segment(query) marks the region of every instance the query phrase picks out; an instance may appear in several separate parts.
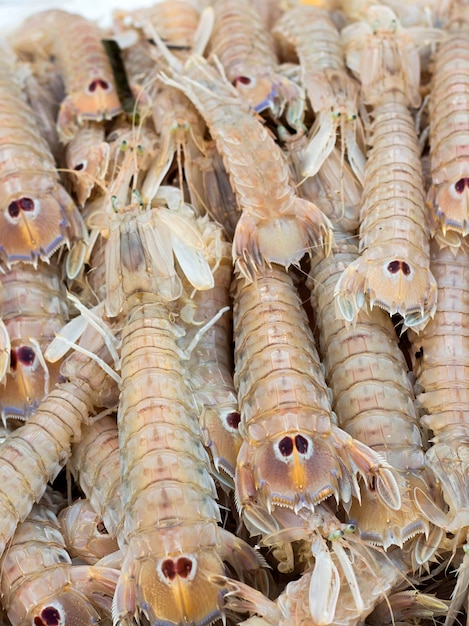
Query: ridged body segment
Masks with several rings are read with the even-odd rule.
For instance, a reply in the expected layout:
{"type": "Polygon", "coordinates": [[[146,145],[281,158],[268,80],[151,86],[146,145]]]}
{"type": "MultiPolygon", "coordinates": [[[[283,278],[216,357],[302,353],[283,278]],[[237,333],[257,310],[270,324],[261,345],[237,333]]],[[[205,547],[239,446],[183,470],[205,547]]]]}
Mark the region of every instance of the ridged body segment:
{"type": "Polygon", "coordinates": [[[209,472],[209,458],[204,448],[196,410],[185,382],[185,369],[181,362],[181,353],[175,341],[179,333],[170,320],[169,309],[165,304],[137,302],[129,314],[122,341],[122,385],[118,416],[120,449],[126,453],[121,456],[122,494],[125,515],[124,530],[127,538],[173,524],[218,523],[219,513],[215,502],[216,490],[209,472]]]}

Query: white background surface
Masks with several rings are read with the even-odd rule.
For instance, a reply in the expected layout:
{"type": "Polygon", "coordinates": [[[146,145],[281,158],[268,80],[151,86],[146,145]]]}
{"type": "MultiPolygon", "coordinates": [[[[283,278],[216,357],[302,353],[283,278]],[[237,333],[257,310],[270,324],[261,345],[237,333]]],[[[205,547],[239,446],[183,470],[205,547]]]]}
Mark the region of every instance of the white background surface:
{"type": "Polygon", "coordinates": [[[131,9],[154,5],[158,0],[0,0],[0,30],[3,35],[8,34],[8,31],[19,25],[24,18],[32,14],[51,8],[59,8],[74,13],[79,13],[91,19],[96,20],[103,26],[108,26],[111,22],[111,16],[112,10],[117,8],[124,9],[131,9]]]}

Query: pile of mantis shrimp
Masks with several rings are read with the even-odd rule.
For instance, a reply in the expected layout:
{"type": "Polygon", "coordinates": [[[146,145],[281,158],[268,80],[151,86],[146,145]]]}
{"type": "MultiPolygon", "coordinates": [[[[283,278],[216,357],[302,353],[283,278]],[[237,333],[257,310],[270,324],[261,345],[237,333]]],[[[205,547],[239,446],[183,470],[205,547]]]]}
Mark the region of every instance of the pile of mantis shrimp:
{"type": "Polygon", "coordinates": [[[0,41],[0,414],[0,596],[5,626],[132,626],[206,626],[217,623],[252,626],[452,625],[466,622],[469,587],[469,193],[469,4],[463,0],[372,3],[362,0],[309,4],[275,0],[165,0],[148,9],[115,10],[108,29],[59,8],[32,15],[0,41]]]}

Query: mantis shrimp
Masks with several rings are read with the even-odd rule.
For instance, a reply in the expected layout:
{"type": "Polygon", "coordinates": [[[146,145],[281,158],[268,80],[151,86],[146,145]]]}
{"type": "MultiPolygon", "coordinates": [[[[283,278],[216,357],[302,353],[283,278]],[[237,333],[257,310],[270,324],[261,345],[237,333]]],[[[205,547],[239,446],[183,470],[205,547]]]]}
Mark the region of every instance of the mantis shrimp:
{"type": "Polygon", "coordinates": [[[67,357],[62,365],[62,373],[70,379],[58,384],[41,403],[25,425],[12,432],[0,446],[0,500],[2,504],[2,517],[0,525],[0,555],[15,531],[17,524],[25,519],[34,503],[40,499],[46,488],[47,482],[54,479],[70,457],[72,440],[79,441],[81,425],[93,411],[95,407],[106,406],[114,394],[115,381],[104,370],[101,364],[109,359],[102,336],[95,329],[89,328],[80,341],[80,352],[76,352],[67,357]],[[102,360],[100,364],[88,354],[92,353],[102,360]]]}
{"type": "MultiPolygon", "coordinates": [[[[426,451],[425,462],[435,475],[447,507],[442,503],[434,502],[425,490],[417,488],[415,494],[416,501],[422,512],[433,523],[454,535],[454,550],[458,547],[460,540],[465,538],[466,542],[469,529],[469,491],[467,481],[468,467],[467,421],[468,393],[464,382],[468,369],[468,346],[469,300],[467,296],[467,280],[469,276],[469,246],[463,239],[456,253],[449,247],[440,248],[436,241],[432,242],[431,251],[432,268],[438,284],[438,303],[435,316],[420,335],[410,334],[415,378],[415,389],[424,427],[431,431],[433,445],[426,451]]],[[[469,558],[466,552],[458,576],[458,580],[445,626],[451,625],[453,611],[458,609],[468,588],[469,558]]]]}
{"type": "MultiPolygon", "coordinates": [[[[227,484],[229,488],[233,487],[237,457],[242,440],[238,428],[240,419],[237,394],[234,388],[232,354],[230,347],[232,336],[232,321],[230,315],[226,313],[215,322],[200,338],[191,353],[188,365],[190,376],[190,385],[201,408],[200,420],[203,431],[206,435],[215,470],[220,481],[227,484]]],[[[213,270],[214,286],[210,291],[197,291],[190,300],[198,324],[207,323],[221,310],[231,305],[229,293],[232,275],[232,267],[230,253],[230,245],[226,241],[218,242],[214,241],[215,245],[221,245],[221,256],[218,267],[213,270]]],[[[197,326],[188,324],[187,332],[188,338],[197,331],[197,326]]]]}
{"type": "Polygon", "coordinates": [[[202,51],[206,44],[205,28],[199,29],[199,12],[192,4],[179,0],[175,2],[162,2],[150,8],[129,12],[115,12],[114,21],[121,38],[125,40],[125,34],[130,26],[142,32],[147,39],[143,42],[139,40],[129,48],[124,50],[126,54],[126,64],[138,103],[150,109],[155,128],[160,137],[160,146],[141,188],[142,197],[147,201],[151,201],[151,194],[156,192],[176,158],[179,177],[182,182],[184,172],[193,205],[197,207],[198,199],[192,195],[192,178],[197,175],[198,161],[205,159],[205,143],[204,139],[205,125],[189,100],[178,90],[155,80],[155,76],[166,66],[163,56],[154,45],[150,45],[146,40],[161,36],[177,58],[183,61],[189,56],[192,50],[202,51]],[[144,63],[142,72],[142,55],[144,63]]]}
{"type": "Polygon", "coordinates": [[[72,558],[78,557],[81,561],[93,565],[98,561],[117,551],[118,547],[116,539],[109,534],[100,515],[96,512],[88,499],[79,499],[66,508],[61,510],[58,516],[58,520],[67,550],[72,558]]]}
{"type": "Polygon", "coordinates": [[[2,42],[0,70],[0,101],[1,105],[0,124],[0,199],[2,210],[0,216],[0,262],[3,270],[9,270],[14,263],[23,262],[37,266],[38,259],[47,262],[60,247],[73,245],[65,264],[67,275],[72,279],[79,271],[83,261],[87,231],[80,215],[72,200],[60,183],[54,159],[35,121],[34,111],[27,102],[15,68],[17,61],[13,51],[2,42]]]}
{"type": "Polygon", "coordinates": [[[74,621],[85,624],[91,624],[110,614],[112,598],[117,580],[118,571],[109,568],[72,565],[71,559],[67,552],[57,519],[53,512],[42,504],[35,504],[28,516],[18,527],[1,562],[1,583],[2,601],[12,626],[25,626],[32,624],[39,626],[46,626],[74,621]]]}
{"type": "Polygon", "coordinates": [[[402,502],[399,510],[390,510],[377,496],[373,487],[362,490],[361,503],[353,502],[348,517],[356,523],[358,532],[363,539],[388,548],[392,544],[402,545],[417,534],[424,534],[426,538],[412,545],[417,562],[426,562],[439,542],[441,532],[435,527],[429,540],[429,523],[416,504],[414,497],[415,487],[431,494],[433,480],[425,468],[424,449],[412,387],[403,355],[398,346],[393,323],[387,314],[379,309],[359,311],[353,328],[337,315],[333,292],[339,274],[358,257],[357,248],[347,235],[336,230],[336,248],[330,257],[324,259],[314,258],[311,265],[309,284],[312,290],[311,301],[318,320],[320,349],[324,359],[326,379],[333,393],[333,407],[341,427],[351,435],[382,455],[396,471],[402,502]]]}
{"type": "Polygon", "coordinates": [[[435,55],[429,106],[430,132],[431,184],[428,194],[428,201],[433,210],[444,239],[457,246],[461,235],[466,236],[469,232],[469,125],[468,121],[469,107],[469,72],[467,66],[469,52],[468,3],[454,1],[452,5],[449,23],[446,28],[446,36],[435,55]]]}
{"type": "Polygon", "coordinates": [[[362,22],[348,26],[342,32],[347,48],[347,59],[352,68],[359,67],[364,101],[374,105],[370,141],[372,146],[368,153],[360,215],[360,256],[344,270],[337,284],[336,293],[340,313],[349,322],[354,321],[367,296],[370,307],[379,306],[392,315],[399,313],[404,319],[404,327],[422,328],[435,313],[436,303],[436,282],[430,271],[429,249],[430,225],[425,203],[419,144],[413,119],[408,107],[420,104],[418,50],[391,10],[380,5],[369,9],[370,23],[362,22]]]}
{"type": "Polygon", "coordinates": [[[72,445],[72,454],[70,460],[70,467],[89,503],[102,520],[110,538],[116,538],[122,517],[122,500],[119,459],[118,431],[115,418],[108,416],[104,416],[90,424],[84,425],[82,431],[82,438],[77,443],[72,445]]]}
{"type": "Polygon", "coordinates": [[[286,109],[286,120],[290,127],[301,133],[304,132],[303,119],[305,99],[303,88],[283,74],[275,53],[273,38],[261,22],[261,17],[254,5],[248,0],[218,0],[214,3],[215,21],[210,40],[210,52],[219,59],[228,79],[257,112],[269,110],[277,121],[286,109]]]}
{"type": "MultiPolygon", "coordinates": [[[[233,240],[233,258],[237,270],[249,280],[253,280],[258,272],[273,262],[286,267],[298,263],[304,255],[319,246],[329,251],[332,239],[330,223],[316,206],[298,196],[292,184],[289,170],[281,149],[260,120],[254,116],[247,103],[240,98],[234,87],[221,77],[218,72],[201,57],[193,55],[183,67],[172,57],[168,58],[174,69],[172,78],[162,75],[163,81],[182,90],[191,100],[204,118],[221,155],[242,212],[236,227],[233,240]]],[[[161,40],[157,40],[162,49],[169,55],[161,40]]]]}
{"type": "Polygon", "coordinates": [[[198,418],[198,411],[186,382],[186,368],[183,363],[189,356],[179,345],[185,331],[175,320],[179,313],[177,306],[183,285],[173,264],[173,253],[177,256],[180,267],[192,289],[210,289],[214,282],[203,237],[205,218],[196,219],[191,207],[180,203],[177,208],[142,206],[141,196],[132,186],[138,182],[138,163],[129,150],[127,158],[112,186],[116,211],[109,226],[109,240],[105,250],[106,284],[105,310],[109,316],[126,315],[121,350],[121,388],[118,415],[123,514],[118,526],[118,541],[123,553],[123,560],[113,604],[113,620],[115,624],[132,624],[135,614],[143,614],[152,622],[206,624],[221,616],[220,591],[211,584],[211,575],[225,573],[224,558],[239,572],[242,568],[258,570],[260,563],[254,551],[246,544],[218,526],[220,518],[214,482],[210,475],[210,464],[198,418]]]}
{"type": "Polygon", "coordinates": [[[37,270],[25,263],[16,263],[9,272],[0,276],[0,311],[7,335],[4,344],[5,356],[9,361],[3,387],[0,392],[0,413],[3,421],[8,418],[27,419],[47,395],[56,382],[60,380],[59,364],[47,364],[43,355],[46,348],[68,319],[69,309],[64,286],[61,279],[58,260],[54,258],[50,264],[39,263],[37,270]]]}
{"type": "Polygon", "coordinates": [[[258,532],[269,532],[277,509],[290,509],[296,513],[304,509],[314,512],[316,505],[331,496],[349,508],[352,496],[360,497],[356,476],[361,475],[368,486],[373,482],[384,507],[395,510],[401,507],[400,492],[391,468],[384,458],[337,427],[331,411],[329,396],[312,335],[297,292],[287,271],[274,265],[252,284],[241,277],[237,280],[234,302],[235,382],[238,392],[241,416],[240,431],[244,439],[238,458],[236,472],[236,487],[237,499],[245,520],[258,532]]]}
{"type": "Polygon", "coordinates": [[[12,38],[15,49],[23,54],[48,56],[52,56],[56,59],[65,88],[66,96],[60,106],[57,123],[59,136],[65,144],[72,139],[84,121],[100,121],[114,118],[122,109],[118,96],[111,65],[102,43],[102,33],[100,28],[82,16],[55,9],[39,13],[24,21],[12,38]]]}

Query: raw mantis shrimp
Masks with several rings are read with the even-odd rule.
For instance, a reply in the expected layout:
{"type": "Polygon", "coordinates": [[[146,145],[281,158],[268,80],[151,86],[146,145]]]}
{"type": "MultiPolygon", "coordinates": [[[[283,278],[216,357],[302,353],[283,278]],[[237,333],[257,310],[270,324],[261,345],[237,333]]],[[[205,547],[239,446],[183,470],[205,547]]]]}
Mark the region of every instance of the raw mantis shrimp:
{"type": "Polygon", "coordinates": [[[71,558],[66,551],[64,542],[57,519],[52,511],[42,504],[35,504],[28,516],[18,527],[1,562],[1,582],[2,601],[12,626],[26,626],[30,624],[37,626],[49,626],[71,621],[83,624],[92,624],[110,614],[111,602],[119,571],[108,568],[84,566],[72,566],[71,558]]]}
{"type": "Polygon", "coordinates": [[[57,260],[54,258],[50,264],[39,263],[38,268],[22,263],[15,264],[9,272],[0,276],[0,311],[8,337],[8,344],[3,347],[8,350],[9,356],[8,371],[4,380],[4,385],[0,392],[0,411],[3,422],[7,418],[27,419],[48,394],[50,389],[60,380],[60,364],[47,364],[43,356],[46,348],[68,319],[69,307],[57,260]]]}
{"type": "Polygon", "coordinates": [[[465,361],[466,326],[469,316],[466,282],[469,270],[468,257],[469,249],[464,241],[456,255],[447,247],[440,249],[435,241],[432,245],[432,268],[438,281],[439,298],[437,311],[431,325],[418,336],[411,334],[417,401],[423,415],[422,420],[424,425],[433,435],[433,444],[426,453],[426,460],[440,482],[449,510],[447,517],[446,530],[455,533],[460,529],[469,526],[469,493],[466,485],[465,474],[466,424],[465,407],[469,400],[465,387],[461,385],[469,364],[465,361]]]}
{"type": "MultiPolygon", "coordinates": [[[[160,138],[159,149],[151,165],[140,190],[145,201],[151,201],[152,197],[170,171],[175,160],[180,181],[185,177],[193,206],[199,207],[199,199],[193,192],[193,178],[198,175],[199,162],[205,160],[205,124],[187,97],[175,88],[155,80],[155,76],[167,66],[163,56],[154,45],[143,42],[138,41],[136,53],[132,52],[133,46],[127,51],[127,65],[131,81],[137,94],[137,102],[141,101],[150,110],[155,128],[160,138]],[[141,61],[142,52],[154,61],[145,62],[143,73],[141,61]]],[[[181,61],[185,60],[193,49],[199,50],[205,46],[205,34],[198,31],[199,11],[188,2],[163,2],[150,9],[127,13],[119,12],[115,17],[119,31],[128,23],[142,31],[147,38],[157,36],[164,37],[165,43],[181,61]]]]}
{"type": "Polygon", "coordinates": [[[100,28],[80,15],[55,9],[36,14],[23,22],[12,38],[15,48],[23,54],[29,54],[33,56],[52,56],[56,59],[65,88],[66,96],[60,105],[57,126],[60,138],[65,144],[72,139],[84,121],[100,121],[112,118],[122,111],[111,66],[101,40],[103,35],[100,28]]]}
{"type": "Polygon", "coordinates": [[[72,200],[60,183],[52,155],[35,122],[33,109],[28,105],[15,69],[16,59],[11,50],[2,44],[2,58],[0,66],[0,102],[1,106],[0,125],[0,200],[2,208],[0,219],[0,262],[3,270],[9,269],[13,263],[24,262],[36,265],[39,259],[46,262],[60,247],[73,245],[66,262],[67,275],[71,277],[77,274],[82,264],[84,251],[82,242],[87,239],[87,231],[79,213],[72,200]]]}
{"type": "MultiPolygon", "coordinates": [[[[243,612],[247,610],[258,615],[240,623],[245,626],[357,626],[365,623],[365,619],[379,602],[392,609],[387,597],[394,587],[405,578],[403,574],[410,566],[408,558],[398,547],[385,554],[364,544],[355,544],[350,551],[352,555],[356,572],[356,587],[352,589],[340,566],[339,549],[346,552],[347,548],[336,548],[337,552],[332,551],[332,562],[324,543],[319,543],[314,549],[316,560],[314,566],[304,572],[298,580],[290,582],[274,602],[261,593],[241,583],[233,581],[222,581],[228,586],[228,592],[225,597],[227,608],[243,612]],[[357,594],[362,598],[362,603],[357,606],[356,598],[357,594]],[[326,578],[332,580],[329,588],[324,585],[326,578]]],[[[422,593],[419,599],[420,609],[414,610],[414,616],[432,616],[444,615],[447,610],[447,604],[422,593]]],[[[390,623],[397,624],[392,617],[390,623]]],[[[331,543],[338,542],[333,537],[331,543]]]]}
{"type": "MultiPolygon", "coordinates": [[[[467,292],[467,281],[469,277],[469,246],[463,239],[456,253],[449,247],[440,248],[436,241],[432,242],[432,268],[438,284],[438,303],[435,316],[419,336],[410,333],[415,377],[415,389],[424,427],[431,431],[433,445],[427,450],[425,460],[435,476],[447,507],[441,502],[436,501],[423,489],[416,489],[415,498],[423,513],[433,523],[454,535],[454,551],[461,541],[467,541],[469,530],[469,492],[467,476],[469,470],[467,434],[468,428],[467,411],[469,399],[465,381],[469,365],[467,354],[469,318],[469,300],[467,292]]],[[[457,610],[469,588],[469,556],[466,552],[459,572],[451,609],[457,610]]],[[[444,625],[449,626],[453,621],[450,614],[444,625]]]]}
{"type": "Polygon", "coordinates": [[[65,164],[67,169],[72,171],[69,174],[79,206],[83,206],[90,197],[97,181],[104,181],[108,170],[110,158],[110,148],[109,143],[105,141],[105,130],[102,124],[95,122],[87,122],[80,127],[75,135],[66,146],[65,155],[65,164]]]}
{"type": "MultiPolygon", "coordinates": [[[[360,74],[364,100],[374,104],[369,153],[365,169],[364,189],[360,213],[360,256],[345,269],[337,284],[336,291],[340,314],[349,322],[353,321],[368,295],[370,307],[379,306],[392,315],[399,313],[404,319],[404,327],[422,328],[434,314],[436,306],[436,282],[429,269],[429,249],[430,225],[425,204],[423,179],[420,160],[420,149],[413,119],[408,107],[419,103],[419,60],[417,46],[413,46],[390,9],[381,6],[373,8],[370,17],[375,19],[374,26],[352,25],[343,30],[349,46],[359,45],[360,74]],[[367,35],[363,42],[363,31],[367,35]]],[[[358,62],[352,54],[353,65],[358,62]]]]}
{"type": "MultiPolygon", "coordinates": [[[[202,335],[191,353],[188,365],[190,384],[198,403],[201,407],[201,423],[219,480],[233,488],[237,455],[242,441],[238,429],[240,419],[237,394],[234,388],[232,354],[230,347],[232,335],[232,317],[227,313],[221,317],[202,335]]],[[[232,275],[230,245],[223,240],[219,265],[214,270],[214,287],[208,291],[197,291],[190,300],[198,324],[207,323],[216,316],[218,312],[231,305],[229,293],[232,275]]],[[[188,324],[187,335],[194,335],[198,327],[193,325],[193,329],[188,324]]]]}
{"type": "Polygon", "coordinates": [[[469,233],[469,74],[468,66],[469,48],[468,8],[467,3],[455,1],[452,6],[451,16],[446,29],[446,38],[440,45],[435,56],[429,107],[430,128],[431,184],[428,195],[428,200],[445,239],[457,247],[460,235],[465,236],[469,233]]]}
{"type": "Polygon", "coordinates": [[[305,100],[303,88],[288,78],[282,71],[275,53],[274,42],[270,32],[266,30],[256,9],[249,0],[218,0],[214,3],[215,21],[210,40],[210,53],[218,57],[228,79],[258,113],[269,109],[274,120],[279,120],[285,109],[287,124],[298,132],[304,132],[303,120],[305,100]]]}
{"type": "Polygon", "coordinates": [[[110,235],[106,250],[106,311],[111,317],[123,313],[126,317],[122,338],[121,359],[121,391],[118,412],[123,517],[119,525],[118,540],[123,553],[123,562],[113,604],[113,620],[116,625],[132,623],[136,614],[143,614],[152,622],[206,624],[221,616],[220,591],[211,584],[211,574],[225,572],[223,561],[226,557],[237,572],[242,568],[258,570],[260,564],[254,550],[218,526],[220,519],[214,482],[210,475],[210,462],[198,420],[198,411],[186,382],[186,369],[183,363],[189,356],[178,344],[185,331],[174,322],[178,313],[177,302],[183,286],[173,264],[173,254],[177,256],[182,271],[193,289],[210,289],[214,283],[210,265],[216,265],[217,256],[208,263],[208,253],[202,235],[206,218],[196,218],[190,207],[180,203],[177,208],[141,206],[141,195],[132,186],[137,183],[138,165],[127,152],[131,165],[120,170],[122,176],[113,182],[116,211],[110,225],[110,235]],[[161,275],[168,277],[168,285],[159,279],[161,275]]]}
{"type": "Polygon", "coordinates": [[[96,512],[88,499],[79,499],[69,506],[61,510],[58,516],[58,520],[67,550],[72,558],[78,557],[81,561],[93,565],[98,561],[117,551],[118,547],[116,539],[109,534],[101,516],[96,512]]]}
{"type": "Polygon", "coordinates": [[[358,113],[358,100],[359,84],[347,73],[338,30],[327,12],[312,6],[298,6],[288,10],[276,24],[274,32],[293,44],[299,57],[301,79],[316,116],[310,135],[308,144],[304,151],[303,176],[312,176],[316,174],[336,144],[339,129],[341,144],[346,147],[349,162],[359,181],[363,182],[365,161],[364,150],[364,132],[358,113]]]}
{"type": "Polygon", "coordinates": [[[172,79],[162,76],[164,82],[179,88],[190,98],[204,118],[223,160],[237,198],[242,214],[237,224],[233,240],[233,258],[237,270],[249,280],[253,280],[266,264],[275,263],[286,267],[298,263],[304,255],[319,246],[329,250],[332,238],[329,221],[315,205],[298,197],[292,184],[288,167],[281,150],[263,124],[252,114],[248,104],[241,100],[234,88],[220,77],[219,73],[200,57],[193,56],[187,61],[180,75],[174,72],[172,79]]]}
{"type": "Polygon", "coordinates": [[[393,472],[385,459],[337,427],[333,422],[329,396],[312,335],[298,294],[289,275],[281,268],[272,265],[255,283],[249,283],[243,278],[238,278],[234,300],[235,384],[238,390],[241,418],[240,430],[244,439],[238,458],[236,472],[236,486],[237,500],[247,523],[258,532],[269,532],[276,509],[289,508],[297,513],[303,508],[314,512],[315,506],[331,496],[348,508],[353,496],[360,498],[356,476],[361,474],[368,488],[373,482],[384,506],[393,510],[400,509],[401,498],[393,472]]]}
{"type": "MultiPolygon", "coordinates": [[[[352,436],[381,454],[395,470],[403,505],[397,510],[391,510],[380,500],[372,487],[362,490],[361,503],[353,502],[349,514],[362,538],[387,548],[394,543],[401,546],[416,534],[424,534],[426,539],[414,544],[417,562],[425,562],[429,557],[429,523],[415,503],[414,490],[417,486],[426,493],[431,493],[432,480],[425,470],[424,449],[412,387],[403,355],[398,346],[396,333],[392,321],[384,311],[377,309],[360,311],[352,328],[341,317],[337,318],[333,292],[339,274],[358,257],[358,250],[349,237],[336,231],[336,247],[330,257],[312,260],[310,274],[311,299],[320,333],[319,343],[325,368],[326,379],[333,393],[333,407],[341,427],[352,436]]],[[[432,539],[435,548],[439,543],[434,531],[432,539]]]]}
{"type": "Polygon", "coordinates": [[[70,461],[70,467],[82,490],[94,510],[102,519],[105,527],[110,537],[116,537],[122,517],[122,500],[119,459],[118,431],[115,417],[105,416],[90,424],[83,426],[81,440],[72,445],[72,453],[70,461]]]}
{"type": "MultiPolygon", "coordinates": [[[[0,446],[0,498],[2,509],[2,517],[0,525],[0,554],[2,554],[7,543],[14,533],[18,523],[26,518],[33,504],[41,498],[48,482],[55,478],[70,456],[71,442],[79,440],[81,425],[93,411],[95,407],[105,406],[114,394],[115,382],[91,356],[77,352],[67,357],[62,366],[62,372],[70,379],[57,385],[40,405],[25,425],[15,430],[0,446]]],[[[101,335],[93,329],[89,329],[80,342],[82,348],[96,355],[103,361],[109,358],[101,335]]]]}

